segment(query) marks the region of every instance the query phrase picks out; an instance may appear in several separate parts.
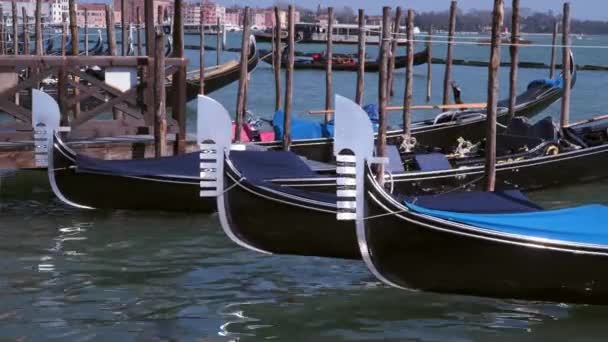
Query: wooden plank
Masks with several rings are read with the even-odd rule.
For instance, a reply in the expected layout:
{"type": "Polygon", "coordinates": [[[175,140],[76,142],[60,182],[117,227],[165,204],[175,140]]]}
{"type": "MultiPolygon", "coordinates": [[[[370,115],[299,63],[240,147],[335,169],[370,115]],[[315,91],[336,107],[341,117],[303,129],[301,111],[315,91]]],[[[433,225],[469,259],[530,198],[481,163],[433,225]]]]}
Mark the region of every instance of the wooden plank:
{"type": "Polygon", "coordinates": [[[503,0],[494,0],[492,27],[490,65],[488,71],[488,100],[487,109],[488,107],[486,122],[487,125],[485,149],[485,176],[486,180],[485,187],[485,191],[494,191],[496,180],[496,134],[497,112],[498,82],[498,70],[500,66],[500,58],[501,28],[503,27],[504,5],[503,0]]]}
{"type": "Polygon", "coordinates": [[[21,91],[35,86],[42,80],[53,74],[55,70],[51,69],[45,69],[34,75],[32,75],[27,79],[19,82],[18,78],[18,74],[14,70],[16,69],[13,67],[0,66],[0,71],[0,92],[0,96],[3,97],[10,96],[16,94],[21,91]]]}
{"type": "MultiPolygon", "coordinates": [[[[390,7],[383,7],[382,30],[382,36],[383,38],[380,45],[380,56],[378,100],[379,106],[379,121],[378,136],[376,146],[376,156],[381,158],[386,156],[387,121],[387,109],[388,81],[387,77],[388,67],[388,56],[390,47],[389,40],[385,38],[390,36],[390,7]]],[[[377,180],[380,184],[384,184],[384,171],[385,169],[383,164],[378,164],[376,170],[376,176],[377,180]]]]}
{"type": "Polygon", "coordinates": [[[453,0],[450,7],[449,27],[448,40],[447,53],[443,86],[443,96],[442,103],[445,105],[449,104],[449,92],[451,88],[451,80],[452,66],[454,50],[454,39],[457,8],[457,2],[453,0]]]}
{"type": "MultiPolygon", "coordinates": [[[[96,65],[102,67],[109,67],[113,66],[120,67],[125,67],[148,66],[149,62],[147,57],[129,56],[124,57],[108,56],[39,56],[32,55],[28,56],[3,56],[0,60],[0,66],[27,67],[45,66],[54,67],[58,67],[63,65],[70,66],[79,66],[96,65]]],[[[166,58],[166,66],[188,66],[188,58],[166,58]]]]}
{"type": "Polygon", "coordinates": [[[31,111],[28,110],[15,104],[4,97],[0,97],[0,108],[7,114],[20,121],[31,123],[31,111]]]}
{"type": "Polygon", "coordinates": [[[76,127],[100,114],[104,112],[110,111],[113,107],[122,102],[125,102],[125,99],[129,97],[135,97],[137,93],[137,88],[131,88],[120,96],[114,98],[91,110],[86,112],[81,113],[81,115],[73,121],[72,127],[76,127]]]}
{"type": "Polygon", "coordinates": [[[365,14],[363,9],[359,9],[358,12],[358,61],[357,76],[356,95],[355,100],[358,105],[363,105],[364,82],[365,66],[365,58],[366,40],[365,27],[366,23],[365,14]]]}

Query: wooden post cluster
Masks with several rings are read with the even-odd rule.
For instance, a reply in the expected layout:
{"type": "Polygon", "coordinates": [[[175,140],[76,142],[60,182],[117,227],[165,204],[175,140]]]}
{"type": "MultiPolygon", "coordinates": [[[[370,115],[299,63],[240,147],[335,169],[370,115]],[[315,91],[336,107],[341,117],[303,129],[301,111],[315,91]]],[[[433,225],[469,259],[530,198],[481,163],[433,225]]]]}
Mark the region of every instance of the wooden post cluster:
{"type": "Polygon", "coordinates": [[[245,6],[243,17],[243,31],[241,47],[240,72],[239,85],[237,96],[236,116],[235,125],[235,141],[240,142],[243,140],[241,138],[243,122],[243,118],[246,106],[245,101],[246,91],[248,80],[248,55],[250,35],[250,24],[249,20],[250,16],[250,8],[245,6]]]}
{"type": "MultiPolygon", "coordinates": [[[[387,123],[387,105],[388,81],[387,77],[388,61],[388,56],[390,47],[388,37],[390,37],[390,7],[383,7],[382,32],[382,39],[380,47],[379,85],[378,93],[379,95],[379,122],[378,137],[376,145],[377,149],[376,154],[379,157],[385,157],[386,153],[387,123]]],[[[384,180],[384,165],[379,164],[377,168],[377,179],[380,184],[383,184],[384,180]]]]}
{"type": "Polygon", "coordinates": [[[510,75],[509,104],[509,117],[512,118],[515,116],[515,111],[517,92],[517,77],[519,60],[518,51],[518,47],[520,32],[519,18],[520,0],[512,0],[511,42],[510,51],[511,58],[510,75]]]}
{"type": "Polygon", "coordinates": [[[561,107],[561,118],[560,123],[562,128],[566,127],[569,124],[570,108],[571,80],[570,67],[571,62],[570,53],[570,3],[566,2],[563,6],[562,40],[563,49],[562,50],[563,54],[562,59],[563,91],[561,107]]]}
{"type": "Polygon", "coordinates": [[[504,0],[494,0],[494,4],[492,24],[491,49],[488,81],[487,116],[486,120],[487,128],[486,134],[485,159],[485,172],[486,178],[485,191],[494,191],[496,180],[496,140],[497,108],[498,86],[498,69],[500,65],[500,49],[501,39],[500,34],[503,23],[504,9],[504,0]]]}
{"type": "Polygon", "coordinates": [[[275,21],[274,36],[275,38],[273,48],[273,52],[274,54],[273,59],[275,87],[275,112],[281,108],[281,66],[282,60],[281,27],[282,25],[279,7],[275,5],[274,10],[275,21]]]}
{"type": "Polygon", "coordinates": [[[288,37],[287,44],[288,54],[285,77],[285,94],[284,117],[283,150],[290,150],[291,138],[291,114],[292,106],[293,84],[293,78],[295,54],[294,52],[295,46],[295,10],[293,5],[288,6],[288,37]]]}
{"type": "Polygon", "coordinates": [[[204,20],[204,12],[203,1],[201,0],[200,13],[200,40],[199,63],[199,94],[204,95],[205,93],[204,88],[205,84],[204,79],[205,81],[205,43],[204,20]]]}
{"type": "MultiPolygon", "coordinates": [[[[172,115],[174,120],[176,120],[178,125],[178,131],[175,142],[174,150],[174,154],[182,154],[186,152],[186,81],[187,73],[186,66],[180,66],[177,71],[173,76],[172,88],[173,92],[172,115]]],[[[184,28],[182,19],[183,9],[183,0],[174,0],[174,7],[173,32],[173,57],[184,58],[184,28]]]]}
{"type": "Polygon", "coordinates": [[[398,41],[400,26],[402,15],[402,9],[398,6],[396,9],[395,19],[393,25],[393,33],[391,37],[391,46],[390,50],[388,70],[389,96],[393,97],[394,93],[394,81],[395,59],[397,51],[398,41]]]}
{"type": "Polygon", "coordinates": [[[451,86],[451,74],[453,58],[454,42],[454,38],[456,23],[457,2],[453,0],[450,7],[449,27],[448,40],[446,61],[443,88],[443,96],[442,103],[445,105],[449,104],[449,93],[451,86]]]}
{"type": "Polygon", "coordinates": [[[432,54],[433,49],[432,42],[433,28],[431,24],[428,31],[427,44],[427,50],[428,54],[427,59],[427,67],[426,100],[427,103],[431,101],[432,89],[432,58],[433,52],[432,54]]]}
{"type": "MultiPolygon", "coordinates": [[[[155,31],[154,69],[154,86],[153,88],[155,101],[154,120],[154,128],[155,156],[158,158],[166,155],[167,144],[166,133],[167,128],[166,117],[166,105],[165,82],[165,70],[164,31],[162,26],[158,26],[155,31]]],[[[153,26],[148,26],[146,30],[153,30],[153,26]]]]}
{"type": "Polygon", "coordinates": [[[363,9],[358,9],[358,57],[357,80],[356,93],[355,100],[357,104],[362,105],[363,103],[364,82],[366,45],[366,36],[365,27],[366,23],[364,11],[363,9]]]}
{"type": "Polygon", "coordinates": [[[414,11],[409,8],[407,18],[407,59],[406,82],[403,111],[403,131],[406,149],[406,152],[409,152],[409,144],[411,136],[411,110],[413,95],[413,78],[414,56],[414,11]]]}
{"type": "Polygon", "coordinates": [[[556,54],[557,35],[559,30],[559,25],[558,21],[555,21],[553,29],[552,41],[552,45],[550,69],[550,74],[549,76],[551,79],[555,77],[556,54]]]}
{"type": "MultiPolygon", "coordinates": [[[[328,7],[328,22],[327,31],[326,54],[326,76],[325,109],[330,110],[332,106],[332,75],[333,53],[333,28],[334,12],[333,7],[328,7]]],[[[331,119],[331,114],[327,113],[325,115],[325,124],[329,123],[331,119]]]]}

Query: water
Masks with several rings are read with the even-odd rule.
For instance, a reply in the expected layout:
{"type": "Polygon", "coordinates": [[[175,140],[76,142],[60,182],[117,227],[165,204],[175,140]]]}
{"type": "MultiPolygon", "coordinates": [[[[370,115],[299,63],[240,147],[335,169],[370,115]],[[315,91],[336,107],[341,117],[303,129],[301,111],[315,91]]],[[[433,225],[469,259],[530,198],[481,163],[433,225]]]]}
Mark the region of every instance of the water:
{"type": "MultiPolygon", "coordinates": [[[[490,341],[605,340],[607,307],[504,300],[403,291],[385,287],[372,277],[361,262],[286,256],[264,256],[237,247],[223,235],[215,215],[117,211],[83,211],[66,208],[49,193],[44,174],[39,172],[6,173],[0,180],[0,336],[9,340],[135,340],[139,341],[188,340],[214,341],[243,340],[351,340],[490,341]]],[[[532,199],[548,207],[559,207],[592,202],[608,203],[608,181],[530,194],[532,199]]],[[[581,72],[573,96],[573,121],[601,113],[601,94],[608,81],[603,72],[581,72]]],[[[324,101],[323,72],[297,72],[295,76],[295,108],[301,117],[307,109],[322,107],[324,101]]],[[[270,117],[273,105],[272,75],[269,67],[261,65],[251,78],[250,107],[263,116],[270,117]]],[[[454,77],[462,86],[466,100],[479,101],[485,97],[486,69],[455,66],[454,77]]],[[[354,75],[335,72],[336,92],[348,96],[354,95],[354,75]]],[[[487,59],[487,48],[472,46],[455,50],[458,58],[487,59]]],[[[592,64],[606,56],[605,50],[578,50],[577,59],[580,64],[592,64]]],[[[232,85],[212,95],[234,111],[236,85],[232,85]]],[[[415,103],[422,103],[424,95],[424,65],[416,68],[415,103]]],[[[521,89],[532,79],[546,76],[547,70],[520,70],[521,89]]],[[[439,97],[443,66],[433,65],[433,101],[439,97]]],[[[545,50],[529,48],[521,53],[532,55],[521,60],[544,60],[547,54],[545,50]]],[[[375,100],[375,75],[367,73],[367,102],[375,100]]],[[[507,70],[501,70],[501,94],[506,90],[507,70]]],[[[403,89],[403,71],[397,71],[396,90],[403,89]]],[[[594,37],[585,44],[605,44],[608,37],[594,37]]],[[[554,105],[546,113],[555,117],[559,112],[559,105],[554,105]]],[[[238,38],[231,36],[229,45],[238,46],[238,38]]],[[[322,47],[304,46],[311,51],[322,47]]],[[[226,59],[236,56],[226,53],[226,59]]]]}

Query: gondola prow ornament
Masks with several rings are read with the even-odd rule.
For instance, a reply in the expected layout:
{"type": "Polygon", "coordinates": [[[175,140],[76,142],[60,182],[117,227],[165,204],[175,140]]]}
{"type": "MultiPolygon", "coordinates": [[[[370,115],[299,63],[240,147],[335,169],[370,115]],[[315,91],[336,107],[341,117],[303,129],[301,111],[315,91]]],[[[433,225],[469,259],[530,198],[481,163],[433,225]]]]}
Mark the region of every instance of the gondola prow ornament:
{"type": "Polygon", "coordinates": [[[69,128],[60,128],[60,111],[59,106],[55,100],[49,95],[42,91],[36,89],[32,89],[32,124],[34,135],[34,161],[35,167],[44,168],[48,167],[49,156],[48,153],[52,145],[53,133],[60,131],[69,131],[69,128]]]}

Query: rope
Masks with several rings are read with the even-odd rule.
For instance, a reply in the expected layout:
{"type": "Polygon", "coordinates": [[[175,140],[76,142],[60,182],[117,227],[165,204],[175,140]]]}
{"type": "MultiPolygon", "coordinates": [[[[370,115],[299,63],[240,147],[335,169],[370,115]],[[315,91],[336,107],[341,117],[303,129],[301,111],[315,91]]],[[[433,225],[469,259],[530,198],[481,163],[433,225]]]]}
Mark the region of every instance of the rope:
{"type": "Polygon", "coordinates": [[[228,192],[234,188],[239,185],[247,178],[243,177],[242,177],[238,180],[232,185],[225,189],[221,194],[222,195],[226,194],[228,192]]]}

